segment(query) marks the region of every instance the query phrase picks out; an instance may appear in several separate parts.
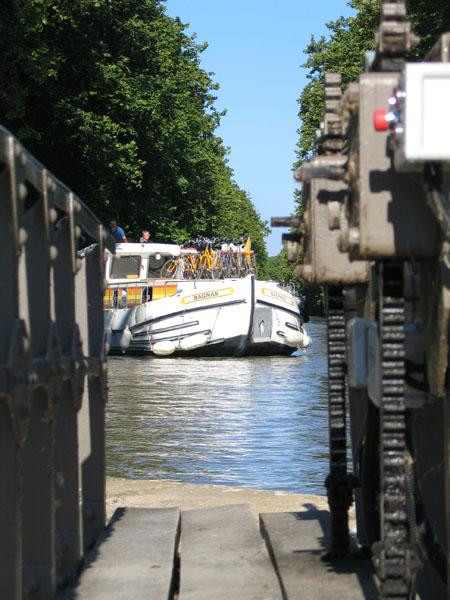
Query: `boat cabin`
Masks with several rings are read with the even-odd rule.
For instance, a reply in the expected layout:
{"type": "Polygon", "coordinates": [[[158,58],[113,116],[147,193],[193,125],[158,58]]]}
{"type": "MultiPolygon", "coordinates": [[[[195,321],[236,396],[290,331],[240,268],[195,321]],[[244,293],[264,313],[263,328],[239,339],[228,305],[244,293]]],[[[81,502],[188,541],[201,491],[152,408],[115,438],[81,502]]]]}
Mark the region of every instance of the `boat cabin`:
{"type": "Polygon", "coordinates": [[[128,308],[139,304],[173,295],[177,292],[178,286],[175,280],[161,277],[161,272],[164,265],[169,261],[175,259],[184,253],[179,246],[174,244],[142,243],[125,243],[116,245],[116,254],[108,254],[105,267],[106,289],[104,299],[104,308],[128,308]]]}
{"type": "Polygon", "coordinates": [[[143,243],[124,243],[116,245],[116,255],[108,254],[106,265],[106,279],[108,283],[128,283],[131,281],[146,281],[150,279],[160,279],[162,266],[169,260],[180,256],[181,252],[180,246],[173,244],[143,243]]]}

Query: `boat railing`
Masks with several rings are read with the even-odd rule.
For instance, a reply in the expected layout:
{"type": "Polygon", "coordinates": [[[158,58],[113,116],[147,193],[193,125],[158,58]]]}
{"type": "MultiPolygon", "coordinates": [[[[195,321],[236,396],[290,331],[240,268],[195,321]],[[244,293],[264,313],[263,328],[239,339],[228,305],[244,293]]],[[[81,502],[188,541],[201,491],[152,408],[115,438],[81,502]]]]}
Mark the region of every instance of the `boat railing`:
{"type": "Polygon", "coordinates": [[[131,308],[153,300],[157,300],[175,295],[178,289],[178,284],[176,280],[150,280],[152,281],[134,282],[129,282],[108,283],[107,287],[104,294],[104,309],[121,308],[131,308]]]}
{"type": "Polygon", "coordinates": [[[288,283],[278,283],[278,287],[284,291],[289,293],[293,296],[298,298],[300,296],[299,295],[294,284],[295,283],[290,282],[288,283]]]}

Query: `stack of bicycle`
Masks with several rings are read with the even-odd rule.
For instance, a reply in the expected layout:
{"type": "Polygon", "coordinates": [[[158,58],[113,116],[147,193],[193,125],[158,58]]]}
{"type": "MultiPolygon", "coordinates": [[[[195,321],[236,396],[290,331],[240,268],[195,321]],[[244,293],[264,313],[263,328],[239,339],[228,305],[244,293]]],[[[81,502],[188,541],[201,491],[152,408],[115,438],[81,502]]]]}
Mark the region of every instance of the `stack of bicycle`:
{"type": "Polygon", "coordinates": [[[261,355],[290,355],[299,347],[309,346],[309,340],[303,325],[300,299],[293,290],[276,282],[257,280],[254,254],[250,247],[250,240],[237,242],[202,238],[182,245],[145,243],[117,244],[115,255],[108,255],[106,265],[107,286],[104,299],[106,333],[110,353],[144,354],[149,352],[155,356],[182,355],[223,356],[261,355]]]}
{"type": "Polygon", "coordinates": [[[161,277],[168,278],[201,279],[216,279],[238,277],[244,277],[250,274],[256,274],[257,270],[255,255],[251,247],[250,238],[235,241],[225,238],[210,238],[202,237],[194,240],[189,240],[182,245],[180,255],[166,261],[161,270],[161,277]]]}

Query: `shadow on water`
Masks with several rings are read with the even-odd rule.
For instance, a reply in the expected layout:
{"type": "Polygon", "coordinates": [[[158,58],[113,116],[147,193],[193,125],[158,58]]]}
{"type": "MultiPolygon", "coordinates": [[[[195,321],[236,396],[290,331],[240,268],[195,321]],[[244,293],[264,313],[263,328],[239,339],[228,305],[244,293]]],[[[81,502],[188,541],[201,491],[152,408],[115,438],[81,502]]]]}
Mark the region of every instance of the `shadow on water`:
{"type": "Polygon", "coordinates": [[[192,358],[112,357],[109,361],[109,380],[110,394],[107,409],[107,462],[109,475],[141,479],[172,479],[192,483],[238,486],[298,492],[323,493],[323,483],[327,469],[327,429],[326,330],[324,321],[313,321],[307,328],[314,342],[308,352],[288,357],[259,357],[235,359],[192,358]]]}

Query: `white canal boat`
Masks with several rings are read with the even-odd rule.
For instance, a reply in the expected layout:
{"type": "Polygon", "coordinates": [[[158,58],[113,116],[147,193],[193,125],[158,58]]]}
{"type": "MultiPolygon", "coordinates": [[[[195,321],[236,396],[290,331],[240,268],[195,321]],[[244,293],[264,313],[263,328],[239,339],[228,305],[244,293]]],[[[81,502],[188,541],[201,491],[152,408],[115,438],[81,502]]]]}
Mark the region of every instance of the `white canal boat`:
{"type": "Polygon", "coordinates": [[[275,282],[257,280],[253,274],[235,278],[195,279],[183,278],[182,269],[174,269],[173,277],[162,277],[160,273],[167,274],[168,261],[180,262],[185,251],[177,245],[129,243],[116,245],[116,255],[108,255],[106,263],[106,289],[104,299],[104,313],[107,342],[110,354],[152,354],[156,356],[179,355],[218,356],[269,355],[291,355],[298,347],[306,348],[310,341],[302,321],[298,297],[275,282]]]}

